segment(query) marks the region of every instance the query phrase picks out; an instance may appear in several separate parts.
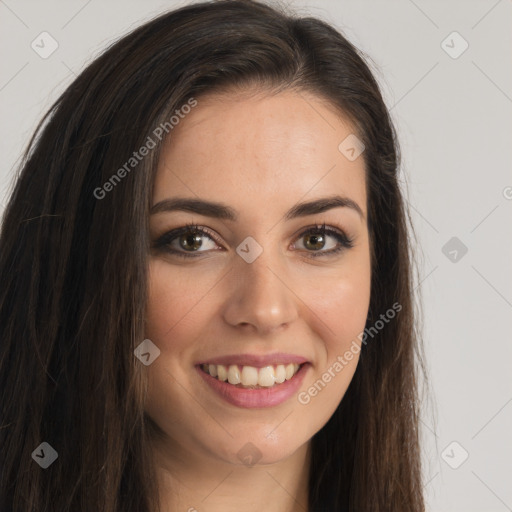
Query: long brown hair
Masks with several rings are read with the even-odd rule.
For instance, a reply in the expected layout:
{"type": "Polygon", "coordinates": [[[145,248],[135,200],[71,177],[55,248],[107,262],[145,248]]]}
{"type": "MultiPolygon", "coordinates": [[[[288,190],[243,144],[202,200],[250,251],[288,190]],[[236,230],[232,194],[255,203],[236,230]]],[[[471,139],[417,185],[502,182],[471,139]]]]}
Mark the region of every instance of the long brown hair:
{"type": "Polygon", "coordinates": [[[149,211],[160,144],[114,183],[112,177],[130,158],[180,106],[204,93],[254,85],[270,92],[289,88],[315,93],[352,122],[365,147],[369,231],[372,251],[372,284],[368,328],[395,302],[402,306],[399,314],[362,347],[360,361],[348,391],[328,423],[313,437],[309,489],[309,512],[329,511],[418,512],[423,510],[418,431],[418,337],[412,295],[408,216],[398,184],[399,154],[395,130],[378,87],[363,54],[332,26],[312,17],[301,18],[280,8],[249,0],[222,0],[189,5],[155,18],[113,44],[81,73],[46,114],[29,144],[2,220],[0,263],[0,450],[0,510],[51,511],[156,512],[157,492],[148,446],[152,426],[144,414],[145,381],[143,367],[132,353],[144,338],[149,242],[149,211]],[[57,450],[58,460],[43,471],[30,455],[44,441],[57,450]],[[97,189],[109,190],[102,198],[97,189]]]}

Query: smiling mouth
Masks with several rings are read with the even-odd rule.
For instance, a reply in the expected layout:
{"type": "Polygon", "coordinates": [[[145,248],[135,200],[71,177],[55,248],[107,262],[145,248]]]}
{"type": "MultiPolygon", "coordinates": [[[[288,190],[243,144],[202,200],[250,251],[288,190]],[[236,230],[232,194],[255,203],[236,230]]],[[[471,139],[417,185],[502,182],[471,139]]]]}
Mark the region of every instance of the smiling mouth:
{"type": "Polygon", "coordinates": [[[304,364],[300,365],[296,363],[290,363],[288,364],[268,365],[260,368],[251,366],[206,364],[202,364],[198,367],[205,373],[218,380],[232,385],[237,388],[252,389],[272,388],[280,384],[293,378],[294,376],[304,364]]]}

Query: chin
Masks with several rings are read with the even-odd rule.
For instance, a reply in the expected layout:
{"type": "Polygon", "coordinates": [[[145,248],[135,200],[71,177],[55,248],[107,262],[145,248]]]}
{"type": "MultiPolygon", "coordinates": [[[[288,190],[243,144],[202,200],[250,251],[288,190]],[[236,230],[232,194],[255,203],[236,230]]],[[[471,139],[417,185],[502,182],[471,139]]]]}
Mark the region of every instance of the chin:
{"type": "Polygon", "coordinates": [[[229,464],[251,467],[257,465],[271,465],[284,460],[291,456],[308,442],[309,438],[303,439],[296,439],[289,436],[278,436],[271,429],[278,430],[277,424],[272,427],[258,430],[252,429],[247,436],[235,436],[224,443],[215,443],[211,448],[211,454],[215,457],[223,460],[229,464]]]}

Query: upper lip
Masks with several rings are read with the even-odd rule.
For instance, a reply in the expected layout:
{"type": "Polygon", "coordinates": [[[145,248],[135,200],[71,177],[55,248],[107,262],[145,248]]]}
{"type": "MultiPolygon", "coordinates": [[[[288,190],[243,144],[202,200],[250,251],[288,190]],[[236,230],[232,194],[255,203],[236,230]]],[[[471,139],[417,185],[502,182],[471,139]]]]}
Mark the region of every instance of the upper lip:
{"type": "Polygon", "coordinates": [[[230,365],[250,366],[257,367],[263,367],[273,365],[293,363],[300,364],[308,362],[306,358],[298,355],[282,353],[277,353],[273,354],[262,355],[252,354],[235,354],[210,358],[197,364],[230,365]]]}

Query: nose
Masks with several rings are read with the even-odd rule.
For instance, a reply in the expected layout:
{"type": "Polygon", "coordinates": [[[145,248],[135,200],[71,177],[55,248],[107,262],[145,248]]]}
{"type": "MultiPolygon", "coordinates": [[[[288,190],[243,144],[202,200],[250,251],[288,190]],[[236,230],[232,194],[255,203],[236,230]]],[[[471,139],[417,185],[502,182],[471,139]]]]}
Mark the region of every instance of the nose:
{"type": "Polygon", "coordinates": [[[236,261],[227,290],[227,297],[223,313],[224,320],[232,326],[246,330],[251,330],[260,335],[266,335],[289,325],[298,318],[298,298],[293,291],[293,284],[287,276],[283,266],[271,261],[265,251],[254,262],[248,263],[242,259],[236,261]]]}

